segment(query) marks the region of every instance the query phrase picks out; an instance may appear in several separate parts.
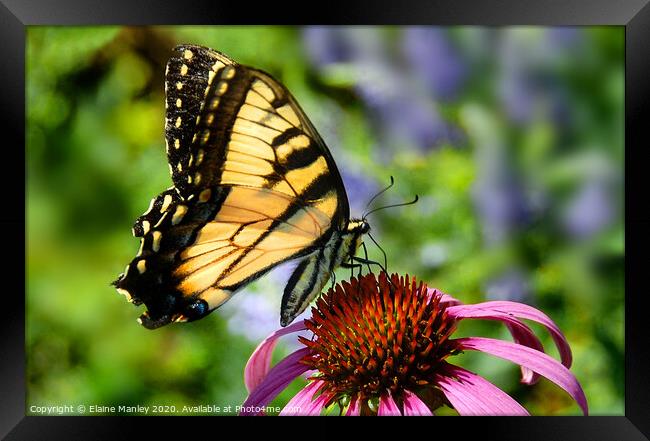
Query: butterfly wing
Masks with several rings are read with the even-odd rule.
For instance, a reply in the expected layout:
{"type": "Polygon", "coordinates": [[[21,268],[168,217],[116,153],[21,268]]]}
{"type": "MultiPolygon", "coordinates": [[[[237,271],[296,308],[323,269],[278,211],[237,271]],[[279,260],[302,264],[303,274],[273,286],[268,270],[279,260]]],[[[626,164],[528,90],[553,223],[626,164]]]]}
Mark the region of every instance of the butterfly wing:
{"type": "Polygon", "coordinates": [[[145,303],[148,309],[141,318],[143,325],[153,328],[175,321],[193,320],[202,317],[228,300],[235,291],[286,260],[308,255],[321,248],[335,230],[346,224],[349,213],[347,198],[339,173],[325,144],[288,91],[268,74],[237,64],[220,53],[204,48],[186,45],[177,47],[175,56],[168,62],[166,136],[168,156],[174,186],[153,200],[149,210],[136,221],[132,232],[141,239],[141,250],[114,285],[136,304],[145,303]]]}

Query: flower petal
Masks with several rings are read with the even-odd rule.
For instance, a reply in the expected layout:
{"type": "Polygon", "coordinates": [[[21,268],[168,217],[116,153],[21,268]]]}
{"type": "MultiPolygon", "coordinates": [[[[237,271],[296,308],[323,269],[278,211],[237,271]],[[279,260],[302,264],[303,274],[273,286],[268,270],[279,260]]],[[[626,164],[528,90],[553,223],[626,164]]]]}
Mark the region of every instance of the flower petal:
{"type": "MultiPolygon", "coordinates": [[[[530,347],[539,351],[544,352],[543,345],[528,326],[510,314],[505,312],[483,307],[489,301],[484,303],[469,305],[461,305],[449,307],[446,310],[450,317],[460,320],[468,318],[478,319],[497,320],[502,321],[506,326],[510,332],[515,342],[530,347]]],[[[534,384],[540,379],[539,375],[525,367],[521,366],[522,376],[521,382],[525,384],[534,384]]]]}
{"type": "MultiPolygon", "coordinates": [[[[323,384],[322,380],[313,381],[300,391],[288,402],[279,415],[282,416],[305,415],[309,415],[311,410],[313,412],[313,402],[319,400],[313,400],[314,396],[319,390],[323,384]]],[[[319,414],[322,409],[322,404],[318,412],[319,414]]]]}
{"type": "Polygon", "coordinates": [[[387,391],[380,396],[378,412],[377,415],[380,416],[400,416],[402,415],[397,405],[391,396],[390,391],[387,391]]]}
{"type": "Polygon", "coordinates": [[[243,409],[239,415],[254,415],[260,413],[257,409],[265,406],[271,401],[297,377],[310,368],[299,361],[310,352],[308,348],[304,348],[294,352],[285,358],[272,368],[261,382],[250,394],[242,405],[243,409]]]}
{"type": "Polygon", "coordinates": [[[440,300],[440,304],[448,306],[459,305],[463,303],[447,294],[437,289],[433,288],[428,288],[427,293],[429,300],[433,296],[437,294],[441,296],[440,300]]]}
{"type": "Polygon", "coordinates": [[[345,415],[348,416],[359,416],[360,414],[361,407],[361,403],[355,394],[352,398],[345,415]]]}
{"type": "Polygon", "coordinates": [[[443,362],[440,366],[440,370],[435,378],[436,384],[443,392],[454,408],[460,415],[467,416],[488,415],[511,416],[530,415],[522,406],[506,393],[488,381],[468,370],[443,362]]]}
{"type": "Polygon", "coordinates": [[[491,311],[496,315],[503,317],[507,316],[530,320],[543,325],[550,333],[559,351],[562,364],[568,368],[572,366],[572,356],[570,347],[565,337],[559,328],[547,315],[535,308],[521,303],[508,301],[490,301],[473,305],[469,305],[458,307],[451,307],[447,309],[449,314],[453,314],[455,309],[464,308],[463,313],[465,317],[472,313],[472,310],[477,311],[482,310],[487,311],[491,311]]]}
{"type": "Polygon", "coordinates": [[[405,390],[403,395],[404,399],[403,407],[405,416],[432,416],[433,414],[423,401],[415,394],[407,390],[405,390]]]}
{"type": "Polygon", "coordinates": [[[477,350],[517,363],[530,369],[544,376],[562,388],[570,394],[582,409],[584,414],[587,415],[588,411],[587,401],[583,391],[578,381],[572,373],[564,366],[549,356],[541,352],[519,344],[502,341],[497,339],[477,337],[469,337],[452,340],[456,345],[458,349],[477,350]]]}
{"type": "Polygon", "coordinates": [[[257,388],[269,371],[272,353],[278,338],[284,335],[306,329],[304,321],[300,321],[293,324],[275,331],[259,344],[249,359],[245,368],[244,375],[244,379],[246,387],[249,392],[257,388]]]}

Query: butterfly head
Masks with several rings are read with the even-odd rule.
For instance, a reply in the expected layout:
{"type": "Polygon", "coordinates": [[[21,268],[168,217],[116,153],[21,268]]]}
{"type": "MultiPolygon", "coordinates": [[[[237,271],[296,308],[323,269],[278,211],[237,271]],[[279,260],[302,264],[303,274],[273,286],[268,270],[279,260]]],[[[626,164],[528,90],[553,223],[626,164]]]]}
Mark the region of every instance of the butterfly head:
{"type": "Polygon", "coordinates": [[[347,226],[345,233],[354,238],[351,242],[353,248],[349,251],[348,255],[353,255],[356,251],[361,245],[363,235],[370,231],[370,226],[366,219],[351,219],[347,226]]]}
{"type": "Polygon", "coordinates": [[[347,233],[357,234],[360,236],[369,232],[370,230],[370,226],[366,219],[362,218],[363,219],[351,219],[347,225],[347,233]]]}

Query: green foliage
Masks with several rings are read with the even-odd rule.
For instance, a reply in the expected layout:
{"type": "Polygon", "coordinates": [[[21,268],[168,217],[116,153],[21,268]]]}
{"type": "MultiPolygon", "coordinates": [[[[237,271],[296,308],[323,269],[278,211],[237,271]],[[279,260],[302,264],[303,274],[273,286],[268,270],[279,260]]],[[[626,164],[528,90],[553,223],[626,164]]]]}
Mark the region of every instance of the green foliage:
{"type": "MultiPolygon", "coordinates": [[[[492,281],[514,271],[525,275],[527,293],[522,300],[540,308],[558,323],[574,349],[574,371],[585,389],[593,414],[623,414],[623,240],[621,175],[623,152],[623,28],[587,28],[578,30],[581,40],[578,59],[560,56],[539,64],[540,76],[552,73],[567,104],[570,123],[563,127],[542,104],[525,124],[512,121],[497,95],[499,71],[481,45],[475,28],[454,28],[447,35],[473,72],[456,98],[439,103],[433,99],[442,118],[463,133],[457,141],[445,141],[426,149],[414,148],[407,140],[386,142],[372,113],[356,86],[360,71],[350,62],[333,63],[319,70],[309,61],[300,29],[285,27],[200,27],[98,28],[33,27],[28,30],[27,67],[27,311],[28,405],[174,405],[180,414],[184,405],[240,405],[246,397],[242,373],[249,355],[261,339],[248,339],[234,318],[250,291],[278,303],[284,285],[269,275],[204,320],[148,331],[135,323],[142,309],[128,305],[110,285],[137,251],[138,243],[130,234],[131,223],[145,210],[151,198],[170,185],[164,147],[164,64],[172,46],[184,42],[211,46],[242,62],[268,71],[286,84],[329,144],[338,163],[379,189],[394,175],[397,185],[383,200],[396,203],[420,195],[420,202],[413,206],[379,212],[371,216],[372,228],[389,257],[390,271],[406,272],[468,303],[487,300],[492,281]],[[485,158],[502,158],[526,189],[524,198],[549,208],[534,209],[527,222],[510,228],[506,240],[489,241],[476,199],[486,173],[485,158]],[[614,219],[586,239],[574,238],[562,228],[562,216],[580,188],[595,175],[613,181],[614,219]]],[[[534,414],[576,414],[579,410],[561,390],[545,380],[533,388],[518,385],[518,367],[480,354],[463,354],[461,364],[485,376],[521,401],[534,414]]],[[[498,34],[500,39],[535,48],[545,31],[539,28],[524,28],[498,34]]],[[[509,339],[506,332],[493,322],[461,325],[460,333],[509,339]]],[[[394,28],[377,30],[387,48],[394,51],[403,30],[394,28]]],[[[282,406],[303,385],[299,379],[273,403],[282,406]]],[[[552,342],[542,329],[536,328],[553,356],[552,342]]],[[[382,261],[379,251],[370,245],[371,257],[382,261]]],[[[269,319],[277,324],[279,309],[275,308],[269,319]]],[[[291,348],[280,346],[275,361],[291,348]]],[[[338,271],[337,279],[349,278],[349,271],[338,271]]]]}

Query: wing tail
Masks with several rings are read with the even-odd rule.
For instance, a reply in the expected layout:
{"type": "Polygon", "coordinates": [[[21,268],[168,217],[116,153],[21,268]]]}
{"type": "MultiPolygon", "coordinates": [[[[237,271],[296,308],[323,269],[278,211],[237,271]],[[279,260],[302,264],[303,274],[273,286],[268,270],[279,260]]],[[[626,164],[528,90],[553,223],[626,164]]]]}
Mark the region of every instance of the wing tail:
{"type": "Polygon", "coordinates": [[[321,291],[329,279],[330,275],[328,269],[321,268],[322,262],[324,262],[323,250],[322,250],[304,259],[300,262],[291,276],[284,291],[281,307],[281,324],[283,327],[288,325],[300,314],[304,311],[309,304],[321,291]]]}

